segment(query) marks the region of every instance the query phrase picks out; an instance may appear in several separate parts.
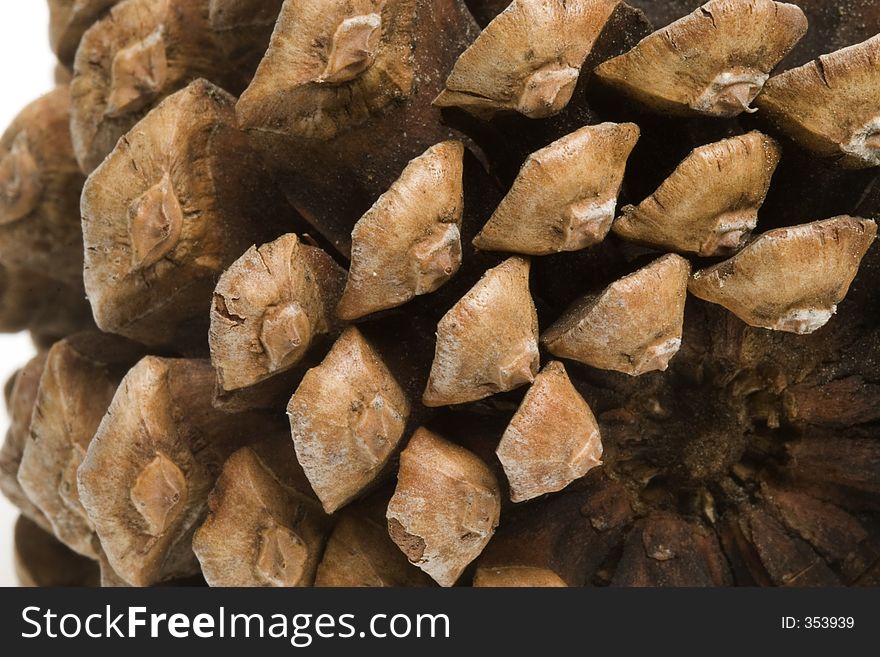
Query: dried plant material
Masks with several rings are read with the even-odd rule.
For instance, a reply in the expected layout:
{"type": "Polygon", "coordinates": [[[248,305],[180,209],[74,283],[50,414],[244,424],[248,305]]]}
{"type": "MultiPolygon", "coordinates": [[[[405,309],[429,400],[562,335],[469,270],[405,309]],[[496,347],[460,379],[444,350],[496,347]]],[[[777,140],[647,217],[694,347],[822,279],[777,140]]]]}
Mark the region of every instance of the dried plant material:
{"type": "Polygon", "coordinates": [[[54,82],[58,86],[69,86],[72,79],[72,71],[59,62],[56,64],[53,75],[54,82]]]}
{"type": "Polygon", "coordinates": [[[82,242],[79,215],[79,197],[84,179],[74,160],[68,122],[69,94],[67,87],[60,87],[30,104],[18,115],[0,138],[0,263],[10,268],[31,270],[60,281],[75,289],[81,288],[82,256],[82,242]]]}
{"type": "Polygon", "coordinates": [[[67,66],[72,65],[77,48],[85,31],[108,10],[122,0],[48,0],[49,12],[49,39],[51,47],[61,62],[67,66]]]}
{"type": "Polygon", "coordinates": [[[612,585],[633,587],[682,586],[692,587],[719,586],[729,583],[729,575],[727,563],[716,538],[702,527],[686,521],[679,516],[667,513],[656,513],[636,523],[625,544],[623,553],[612,585]]]}
{"type": "Polygon", "coordinates": [[[789,460],[786,466],[786,473],[797,480],[819,485],[819,492],[826,494],[830,500],[841,496],[858,507],[867,503],[856,496],[845,493],[856,491],[869,500],[868,505],[875,508],[880,506],[880,480],[876,477],[880,463],[880,445],[872,438],[845,438],[838,432],[824,434],[813,431],[813,435],[808,435],[788,446],[787,453],[789,460]]]}
{"type": "Polygon", "coordinates": [[[319,82],[334,84],[352,81],[366,71],[375,61],[381,35],[380,27],[382,19],[378,12],[344,19],[334,33],[326,67],[318,79],[319,82]]]}
{"type": "Polygon", "coordinates": [[[602,444],[598,424],[589,406],[573,386],[562,363],[555,361],[548,364],[537,376],[505,431],[496,451],[509,482],[512,502],[522,502],[544,494],[558,491],[601,464],[602,444]]]}
{"type": "Polygon", "coordinates": [[[633,6],[644,12],[653,25],[658,29],[666,26],[678,19],[692,12],[700,6],[704,4],[705,0],[662,0],[660,3],[656,0],[628,0],[628,4],[633,6]]]}
{"type": "Polygon", "coordinates": [[[211,27],[216,31],[232,30],[250,26],[274,26],[284,0],[209,0],[209,15],[211,27]]]}
{"type": "Polygon", "coordinates": [[[778,128],[801,145],[823,157],[837,158],[846,166],[857,168],[880,166],[880,111],[875,100],[880,92],[880,34],[869,40],[820,57],[814,61],[771,78],[757,101],[761,113],[778,128]]]}
{"type": "MultiPolygon", "coordinates": [[[[600,63],[627,51],[653,30],[643,13],[623,2],[561,2],[557,0],[527,0],[526,4],[533,9],[541,6],[539,24],[534,25],[540,33],[546,20],[555,20],[569,11],[579,14],[578,23],[589,14],[598,14],[607,3],[607,15],[596,28],[596,34],[583,32],[572,37],[576,40],[586,39],[592,42],[570,92],[570,99],[552,116],[532,118],[510,108],[497,111],[487,121],[480,109],[476,115],[459,106],[443,107],[443,121],[465,134],[478,146],[481,160],[505,192],[520,172],[521,165],[531,154],[588,125],[598,124],[612,117],[604,111],[608,99],[595,93],[592,71],[600,63]]],[[[529,44],[532,39],[531,27],[517,26],[529,32],[522,44],[493,40],[499,51],[511,50],[512,60],[474,62],[475,67],[484,66],[478,82],[488,88],[504,90],[518,84],[517,80],[496,77],[497,68],[531,71],[533,51],[551,51],[559,46],[557,33],[575,34],[565,26],[552,36],[542,33],[536,40],[542,44],[529,51],[529,44]]],[[[555,59],[546,63],[552,69],[555,59]]],[[[502,21],[503,15],[494,22],[502,21]]]]}
{"type": "Polygon", "coordinates": [[[64,336],[93,326],[91,310],[82,290],[82,281],[68,285],[32,270],[12,269],[0,265],[0,332],[13,333],[29,329],[39,340],[46,340],[50,343],[64,336]]]}
{"type": "Polygon", "coordinates": [[[9,411],[15,386],[17,379],[21,372],[21,369],[14,372],[6,381],[3,386],[3,398],[7,412],[9,411]]]}
{"type": "Polygon", "coordinates": [[[611,227],[627,160],[639,136],[639,128],[634,124],[603,123],[595,126],[586,126],[558,140],[529,156],[508,193],[473,242],[479,249],[539,255],[584,249],[603,240],[611,227]]]}
{"type": "Polygon", "coordinates": [[[730,138],[695,149],[660,186],[652,195],[637,206],[625,206],[613,227],[614,232],[621,237],[658,248],[705,256],[728,255],[740,249],[748,240],[757,223],[757,213],[767,194],[772,176],[781,156],[781,149],[774,140],[758,132],[751,132],[746,135],[730,138]]]}
{"type": "Polygon", "coordinates": [[[329,538],[321,561],[318,567],[315,585],[321,587],[384,587],[429,586],[433,584],[430,578],[410,563],[390,537],[384,517],[360,506],[346,508],[340,515],[329,538]]]}
{"type": "Polygon", "coordinates": [[[265,172],[242,133],[235,128],[234,99],[219,88],[201,79],[170,97],[132,130],[87,181],[82,198],[83,229],[86,246],[85,284],[97,325],[104,331],[117,333],[147,344],[170,344],[180,331],[201,330],[218,275],[252,244],[267,241],[281,232],[277,227],[285,219],[283,203],[265,185],[265,172]]]}
{"type": "MultiPolygon", "coordinates": [[[[105,588],[129,588],[131,585],[116,574],[110,566],[103,553],[98,562],[98,566],[100,570],[100,587],[105,588]]],[[[156,585],[158,587],[206,587],[207,583],[201,575],[201,574],[191,576],[162,582],[156,585]]]]}
{"type": "Polygon", "coordinates": [[[421,427],[415,433],[401,455],[397,486],[387,510],[388,528],[391,537],[411,562],[429,575],[442,586],[453,586],[468,564],[476,558],[490,540],[499,522],[501,505],[499,485],[487,465],[471,452],[421,427]]]}
{"type": "Polygon", "coordinates": [[[460,0],[448,0],[438,4],[432,0],[326,0],[288,1],[284,3],[269,47],[250,86],[242,95],[237,108],[239,123],[255,140],[285,183],[285,190],[292,202],[328,241],[347,256],[354,224],[397,179],[409,161],[433,145],[452,137],[452,132],[440,124],[440,111],[430,106],[453,62],[479,30],[460,0]]]}
{"type": "Polygon", "coordinates": [[[103,585],[418,586],[880,585],[880,313],[876,312],[880,251],[873,243],[880,206],[872,97],[880,4],[873,0],[787,0],[800,7],[758,0],[557,0],[108,0],[51,0],[54,48],[66,59],[84,30],[69,104],[59,89],[28,108],[0,141],[0,331],[26,330],[49,364],[32,363],[3,389],[14,423],[0,454],[0,488],[49,533],[18,544],[19,569],[27,583],[85,583],[63,542],[90,556],[85,569],[103,585]],[[798,88],[800,95],[753,119],[739,119],[767,77],[825,54],[834,53],[768,83],[755,105],[798,88]],[[727,310],[723,290],[764,323],[807,332],[824,322],[844,293],[837,320],[807,336],[751,326],[727,310]],[[814,114],[835,123],[803,138],[786,125],[814,114]],[[785,141],[748,131],[765,115],[785,141]],[[686,296],[688,284],[722,297],[714,302],[686,296]],[[716,259],[691,278],[688,257],[716,259]],[[783,234],[750,237],[759,214],[764,230],[783,234]],[[549,352],[541,371],[539,326],[549,352]],[[84,195],[81,166],[93,172],[84,195]]]}
{"type": "Polygon", "coordinates": [[[429,310],[422,316],[417,317],[404,312],[393,312],[356,325],[358,329],[396,380],[411,403],[410,431],[428,416],[433,415],[432,411],[417,403],[426,386],[434,354],[436,323],[435,317],[458,295],[451,290],[436,293],[438,298],[431,298],[424,304],[429,310]]]}
{"type": "Polygon", "coordinates": [[[16,522],[14,532],[14,568],[20,587],[74,587],[97,586],[99,582],[98,566],[95,562],[72,551],[39,526],[21,515],[16,522]]]}
{"type": "MultiPolygon", "coordinates": [[[[421,21],[418,16],[423,3],[398,0],[359,0],[353,3],[334,0],[330,3],[286,2],[282,8],[269,50],[251,85],[242,97],[239,109],[244,124],[256,126],[272,118],[272,129],[305,138],[329,139],[360,124],[392,103],[404,100],[418,92],[415,82],[418,61],[411,59],[414,37],[430,20],[421,21]],[[285,74],[284,87],[277,89],[283,65],[285,74]],[[285,107],[283,124],[279,123],[279,104],[285,107]],[[276,98],[266,106],[268,91],[276,98]],[[322,108],[317,115],[314,108],[322,108]]],[[[443,37],[453,43],[457,35],[451,34],[443,37]]],[[[449,7],[437,10],[449,12],[449,7]]]]}
{"type": "Polygon", "coordinates": [[[295,234],[288,234],[260,247],[252,246],[222,275],[214,292],[209,337],[212,361],[218,375],[218,382],[223,391],[234,391],[257,384],[296,365],[319,336],[333,332],[336,327],[334,308],[340,296],[345,272],[320,248],[301,243],[295,234]]]}
{"type": "Polygon", "coordinates": [[[711,0],[690,14],[642,40],[633,50],[600,65],[595,72],[603,81],[655,111],[677,115],[698,115],[730,117],[755,110],[749,106],[761,90],[771,71],[807,31],[807,19],[796,5],[763,0],[711,0]]]}
{"type": "Polygon", "coordinates": [[[110,565],[105,554],[101,550],[98,559],[98,564],[100,575],[100,588],[123,588],[131,586],[116,573],[110,565]]]}
{"type": "Polygon", "coordinates": [[[93,527],[80,503],[77,485],[77,470],[123,376],[142,354],[137,346],[125,340],[95,333],[91,334],[78,334],[55,344],[48,353],[45,369],[40,379],[29,433],[18,472],[18,479],[23,490],[47,517],[57,538],[76,552],[93,559],[98,558],[100,551],[93,527]]]}
{"type": "Polygon", "coordinates": [[[533,381],[539,368],[537,313],[529,289],[529,260],[519,257],[513,257],[486,272],[476,285],[445,314],[438,324],[435,357],[422,401],[426,406],[439,406],[479,400],[497,393],[514,389],[533,381]]]}
{"type": "Polygon", "coordinates": [[[518,112],[529,118],[545,118],[560,112],[571,100],[583,63],[620,0],[577,0],[565,2],[558,0],[515,0],[508,7],[490,22],[476,40],[458,59],[446,82],[446,87],[434,102],[441,107],[459,107],[482,118],[490,118],[499,111],[518,112]]]}
{"type": "Polygon", "coordinates": [[[474,577],[473,586],[479,588],[560,588],[569,586],[556,573],[536,567],[528,566],[504,566],[502,567],[486,567],[478,568],[474,577]]]}
{"type": "Polygon", "coordinates": [[[860,551],[863,542],[872,539],[869,531],[853,516],[834,505],[818,499],[796,489],[767,486],[762,491],[762,495],[773,507],[784,525],[793,533],[809,543],[828,561],[845,564],[845,570],[849,571],[851,576],[855,568],[857,576],[869,567],[870,563],[859,563],[861,559],[860,551]]]}
{"type": "Polygon", "coordinates": [[[473,582],[474,587],[547,587],[582,586],[591,584],[627,530],[634,517],[632,495],[623,484],[613,481],[599,471],[595,471],[576,488],[512,510],[477,561],[473,582]]]}
{"type": "Polygon", "coordinates": [[[285,63],[285,88],[274,104],[283,103],[286,109],[284,125],[273,126],[301,137],[328,139],[360,123],[398,98],[411,94],[414,81],[413,63],[408,58],[411,34],[407,33],[414,21],[415,3],[396,0],[360,0],[355,3],[286,2],[281,11],[278,24],[268,52],[251,85],[242,97],[239,109],[244,125],[258,125],[277,113],[277,108],[264,105],[269,88],[276,95],[280,64],[285,63]]]}
{"type": "Polygon", "coordinates": [[[447,141],[434,146],[408,164],[401,176],[357,223],[352,232],[351,265],[344,293],[336,311],[342,319],[353,320],[378,311],[400,306],[416,296],[434,292],[458,271],[462,256],[460,233],[463,209],[463,186],[462,182],[464,147],[461,142],[447,141]]]}
{"type": "Polygon", "coordinates": [[[287,410],[297,457],[325,510],[330,513],[342,507],[365,489],[379,474],[394,452],[403,435],[410,412],[410,404],[406,394],[378,354],[357,329],[352,327],[343,332],[321,365],[308,371],[291,399],[287,410]]]}
{"type": "Polygon", "coordinates": [[[194,535],[193,546],[207,582],[212,586],[266,586],[287,587],[312,585],[330,524],[315,500],[297,490],[295,478],[288,473],[296,469],[293,449],[286,437],[279,436],[280,440],[273,441],[261,449],[247,447],[235,452],[226,462],[208,501],[210,511],[206,520],[194,535]]]}
{"type": "Polygon", "coordinates": [[[880,6],[873,0],[836,0],[832,2],[825,0],[796,0],[796,4],[802,8],[809,21],[809,31],[780,65],[780,69],[784,70],[805,64],[821,55],[861,42],[876,35],[880,24],[880,6]]]}
{"type": "Polygon", "coordinates": [[[33,410],[41,377],[46,365],[46,352],[32,358],[22,369],[18,371],[7,385],[8,393],[6,408],[9,419],[9,426],[0,453],[0,492],[28,518],[47,531],[51,531],[51,525],[39,507],[33,503],[22,488],[18,480],[18,472],[29,433],[33,410]]]}
{"type": "Polygon", "coordinates": [[[231,67],[241,72],[249,80],[257,68],[262,57],[268,48],[270,39],[284,0],[208,0],[208,21],[215,41],[226,57],[231,67]]]}
{"type": "MultiPolygon", "coordinates": [[[[103,553],[99,556],[98,565],[100,572],[100,587],[105,588],[130,588],[131,585],[120,577],[113,570],[103,553]]],[[[206,587],[207,583],[204,579],[201,574],[191,576],[159,583],[155,586],[160,587],[206,587]]]]}
{"type": "Polygon", "coordinates": [[[787,387],[783,396],[783,409],[785,421],[790,424],[803,426],[804,424],[842,428],[866,424],[880,420],[880,405],[876,402],[880,396],[880,386],[858,374],[844,375],[833,370],[828,372],[828,381],[821,378],[811,377],[803,381],[787,387]]]}
{"type": "Polygon", "coordinates": [[[143,586],[198,573],[198,564],[191,548],[191,536],[205,516],[207,499],[224,462],[232,452],[280,428],[268,417],[256,414],[229,415],[212,408],[214,372],[208,361],[145,357],[129,372],[121,383],[79,469],[78,484],[80,500],[94,526],[111,567],[130,585],[143,586]]]}
{"type": "Polygon", "coordinates": [[[6,138],[7,143],[2,161],[3,196],[3,207],[2,224],[7,225],[12,224],[33,212],[36,208],[42,195],[41,179],[37,164],[29,146],[27,132],[18,132],[13,139],[6,138]]]}
{"type": "Polygon", "coordinates": [[[483,28],[510,5],[510,0],[465,0],[467,7],[479,24],[483,28]]]}
{"type": "Polygon", "coordinates": [[[838,303],[845,297],[862,259],[876,236],[877,227],[874,221],[843,216],[793,227],[776,229],[763,234],[735,256],[726,261],[695,273],[687,289],[697,297],[722,305],[749,325],[776,330],[802,334],[811,333],[825,325],[836,311],[838,303]]]}
{"type": "Polygon", "coordinates": [[[665,370],[681,345],[684,307],[690,268],[688,262],[679,256],[670,254],[613,283],[597,295],[589,295],[579,300],[542,335],[542,344],[554,355],[575,360],[598,368],[619,371],[635,376],[656,370],[665,370]]]}
{"type": "Polygon", "coordinates": [[[772,586],[772,581],[763,566],[758,555],[747,537],[741,516],[733,511],[727,511],[718,523],[718,537],[728,558],[734,578],[738,585],[745,586],[772,586]]]}
{"type": "Polygon", "coordinates": [[[759,506],[746,511],[740,522],[744,532],[755,550],[772,583],[778,586],[839,586],[841,582],[831,569],[806,542],[789,534],[767,509],[759,506]]]}
{"type": "Polygon", "coordinates": [[[240,92],[247,83],[247,73],[230,63],[209,25],[210,0],[127,0],[114,6],[109,14],[90,28],[83,37],[76,57],[71,88],[71,128],[77,160],[84,172],[91,173],[115,147],[117,142],[160,101],[201,76],[234,93],[240,92]]]}

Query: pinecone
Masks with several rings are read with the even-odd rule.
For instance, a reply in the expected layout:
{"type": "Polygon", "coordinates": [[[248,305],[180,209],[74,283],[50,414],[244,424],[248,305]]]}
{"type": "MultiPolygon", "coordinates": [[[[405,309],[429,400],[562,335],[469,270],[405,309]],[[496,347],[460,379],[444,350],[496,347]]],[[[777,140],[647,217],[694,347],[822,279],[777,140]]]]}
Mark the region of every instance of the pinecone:
{"type": "Polygon", "coordinates": [[[0,328],[31,331],[41,351],[6,387],[11,426],[0,457],[0,487],[23,513],[16,531],[19,576],[25,584],[293,586],[880,585],[880,250],[874,243],[880,204],[880,9],[874,0],[711,0],[707,4],[686,0],[453,0],[49,0],[61,86],[26,108],[0,140],[0,328]]]}

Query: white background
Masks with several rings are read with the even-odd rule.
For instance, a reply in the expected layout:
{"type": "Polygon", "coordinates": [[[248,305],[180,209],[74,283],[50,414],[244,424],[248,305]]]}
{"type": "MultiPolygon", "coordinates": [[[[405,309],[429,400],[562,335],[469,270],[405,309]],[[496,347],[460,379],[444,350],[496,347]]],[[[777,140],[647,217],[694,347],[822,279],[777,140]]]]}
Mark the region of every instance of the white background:
{"type": "MultiPolygon", "coordinates": [[[[0,5],[0,133],[4,130],[23,106],[51,89],[55,60],[48,46],[48,12],[45,0],[1,0],[0,5]]],[[[0,387],[13,372],[29,360],[35,351],[27,334],[0,335],[0,387]]],[[[17,512],[0,494],[0,586],[15,585],[12,557],[12,531],[17,512]]],[[[0,438],[5,435],[8,422],[5,412],[0,412],[0,438]]]]}

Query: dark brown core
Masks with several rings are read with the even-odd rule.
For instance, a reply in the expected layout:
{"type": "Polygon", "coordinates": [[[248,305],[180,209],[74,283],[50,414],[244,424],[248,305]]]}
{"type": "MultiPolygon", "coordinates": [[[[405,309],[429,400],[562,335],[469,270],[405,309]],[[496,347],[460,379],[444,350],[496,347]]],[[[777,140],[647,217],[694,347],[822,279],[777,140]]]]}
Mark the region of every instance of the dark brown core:
{"type": "Polygon", "coordinates": [[[15,138],[10,149],[0,161],[0,225],[5,225],[21,220],[32,212],[38,204],[42,193],[42,186],[39,168],[29,148],[27,133],[21,132],[15,138]]]}

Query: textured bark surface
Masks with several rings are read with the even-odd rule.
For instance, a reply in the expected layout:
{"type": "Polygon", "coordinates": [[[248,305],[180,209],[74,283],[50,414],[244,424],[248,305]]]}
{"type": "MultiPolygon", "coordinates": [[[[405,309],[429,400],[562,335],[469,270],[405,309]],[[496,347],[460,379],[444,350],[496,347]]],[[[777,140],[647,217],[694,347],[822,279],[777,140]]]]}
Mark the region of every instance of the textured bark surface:
{"type": "Polygon", "coordinates": [[[320,345],[324,337],[338,333],[339,323],[335,316],[335,308],[342,293],[345,273],[322,249],[300,242],[295,234],[287,234],[270,243],[251,247],[223,273],[214,292],[208,336],[212,362],[217,372],[218,393],[229,396],[256,391],[264,394],[250,396],[272,404],[275,395],[264,392],[265,385],[274,386],[271,379],[280,378],[278,389],[288,396],[296,367],[313,347],[320,345]]]}
{"type": "Polygon", "coordinates": [[[473,584],[477,586],[582,586],[602,579],[604,565],[634,519],[633,502],[630,492],[622,485],[597,472],[590,475],[574,489],[557,496],[536,501],[531,507],[522,507],[513,512],[477,562],[473,584]]]}
{"type": "Polygon", "coordinates": [[[388,529],[391,537],[412,563],[418,566],[442,586],[453,586],[467,566],[482,550],[492,537],[500,516],[500,493],[497,481],[487,466],[473,453],[421,427],[402,454],[397,486],[387,509],[388,529]]]}

